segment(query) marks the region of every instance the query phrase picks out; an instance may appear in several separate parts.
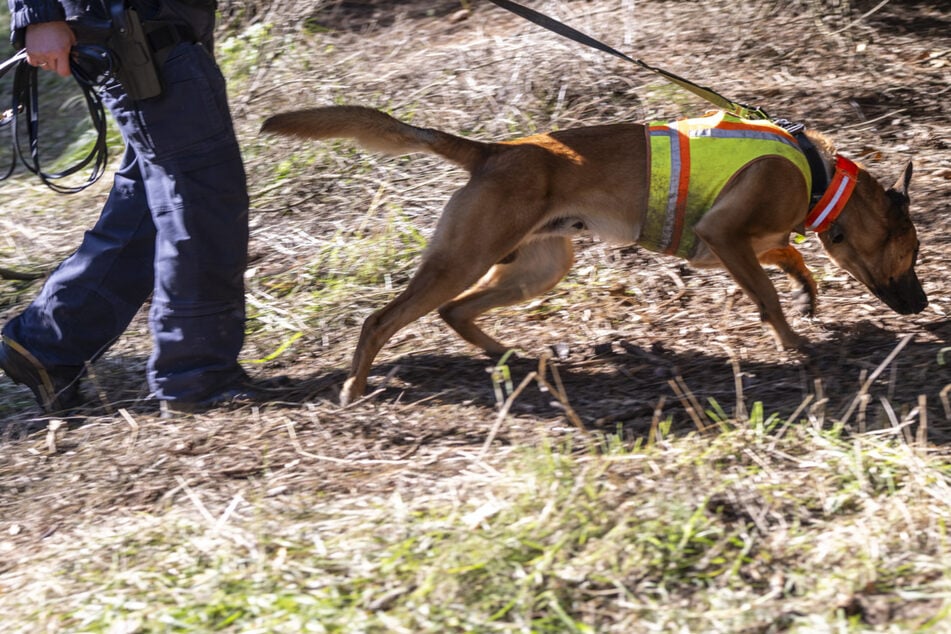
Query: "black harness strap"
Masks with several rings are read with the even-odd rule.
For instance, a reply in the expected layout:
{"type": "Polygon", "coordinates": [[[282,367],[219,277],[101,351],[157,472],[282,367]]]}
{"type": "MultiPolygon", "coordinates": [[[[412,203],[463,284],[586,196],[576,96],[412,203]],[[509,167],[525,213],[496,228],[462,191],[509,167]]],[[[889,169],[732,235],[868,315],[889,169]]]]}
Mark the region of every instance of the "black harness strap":
{"type": "Polygon", "coordinates": [[[818,150],[805,133],[805,128],[804,124],[783,119],[775,119],[774,123],[788,132],[794,137],[807,160],[812,177],[810,209],[814,206],[822,197],[830,185],[830,181],[825,164],[818,150]]]}
{"type": "Polygon", "coordinates": [[[818,150],[804,132],[804,130],[798,133],[794,133],[794,137],[799,145],[805,156],[809,165],[812,176],[811,195],[810,208],[814,206],[823,196],[830,185],[830,181],[825,164],[820,155],[818,150]]]}

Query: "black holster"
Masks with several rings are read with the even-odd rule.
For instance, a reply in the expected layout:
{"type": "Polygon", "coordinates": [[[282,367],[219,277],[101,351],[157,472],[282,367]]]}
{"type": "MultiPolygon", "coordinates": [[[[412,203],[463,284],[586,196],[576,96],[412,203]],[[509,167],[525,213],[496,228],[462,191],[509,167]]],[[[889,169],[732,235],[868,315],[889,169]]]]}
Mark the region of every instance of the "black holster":
{"type": "Polygon", "coordinates": [[[77,36],[79,55],[74,56],[88,75],[95,77],[111,74],[117,78],[129,96],[136,100],[152,98],[162,94],[161,68],[168,54],[174,46],[183,41],[196,42],[196,37],[190,28],[182,24],[152,20],[143,21],[136,10],[128,6],[124,0],[113,0],[109,3],[110,19],[104,20],[84,19],[69,23],[77,36]]]}
{"type": "Polygon", "coordinates": [[[153,51],[137,12],[133,9],[124,7],[124,2],[112,2],[112,30],[107,45],[117,59],[116,75],[126,91],[133,99],[139,100],[158,96],[163,89],[158,66],[155,60],[153,51]]]}

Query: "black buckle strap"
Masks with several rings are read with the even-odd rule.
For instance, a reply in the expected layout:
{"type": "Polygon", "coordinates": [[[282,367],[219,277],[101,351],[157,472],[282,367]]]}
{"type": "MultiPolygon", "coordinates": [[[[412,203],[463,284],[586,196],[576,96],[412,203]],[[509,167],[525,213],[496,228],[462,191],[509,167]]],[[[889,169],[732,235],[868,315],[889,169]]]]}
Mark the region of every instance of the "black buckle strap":
{"type": "Polygon", "coordinates": [[[830,183],[825,164],[818,150],[805,133],[805,125],[798,122],[793,122],[786,119],[775,119],[774,123],[785,130],[794,137],[807,160],[812,177],[810,209],[822,198],[830,183]]]}
{"type": "MultiPolygon", "coordinates": [[[[125,11],[123,3],[116,2],[113,6],[122,9],[118,14],[121,19],[115,30],[108,22],[86,23],[71,23],[81,42],[73,48],[70,63],[73,76],[79,84],[97,136],[88,154],[74,165],[55,173],[44,172],[41,164],[39,140],[39,105],[37,70],[26,62],[26,50],[21,50],[9,59],[0,64],[0,78],[14,70],[13,95],[10,109],[0,114],[0,129],[9,128],[11,152],[10,162],[6,169],[0,171],[0,181],[10,178],[18,162],[40,178],[42,182],[55,191],[62,193],[75,193],[96,182],[103,174],[108,161],[108,151],[106,141],[106,113],[96,88],[107,74],[117,74],[131,95],[131,87],[126,86],[130,64],[149,51],[141,51],[141,45],[146,44],[151,50],[151,58],[141,62],[140,67],[154,70],[152,58],[160,64],[175,45],[184,42],[197,42],[193,28],[179,23],[151,21],[141,24],[147,42],[139,40],[126,48],[137,54],[133,60],[126,57],[124,69],[122,62],[108,46],[110,38],[116,34],[128,34],[137,26],[130,21],[139,19],[133,11],[125,11]],[[55,181],[74,174],[88,166],[91,172],[85,182],[76,186],[65,186],[55,181]],[[29,142],[29,152],[21,148],[21,139],[29,142]]],[[[146,86],[153,93],[162,89],[157,79],[146,86]]],[[[138,68],[131,68],[133,75],[138,68]]]]}
{"type": "Polygon", "coordinates": [[[157,22],[146,21],[143,26],[150,46],[154,55],[161,59],[168,53],[170,49],[182,42],[195,43],[197,39],[192,28],[181,23],[157,22]]]}
{"type": "Polygon", "coordinates": [[[793,134],[805,156],[809,165],[812,177],[811,196],[811,201],[810,208],[816,204],[822,197],[828,188],[830,183],[825,164],[820,155],[818,150],[805,133],[803,128],[803,130],[793,134]]]}

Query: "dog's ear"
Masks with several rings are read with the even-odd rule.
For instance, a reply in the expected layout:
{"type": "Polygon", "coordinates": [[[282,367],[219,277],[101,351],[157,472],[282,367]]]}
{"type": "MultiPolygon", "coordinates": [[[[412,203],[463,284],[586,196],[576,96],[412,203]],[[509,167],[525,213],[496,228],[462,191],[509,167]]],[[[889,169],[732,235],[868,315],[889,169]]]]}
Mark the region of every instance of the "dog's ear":
{"type": "Polygon", "coordinates": [[[899,194],[907,200],[909,197],[908,190],[913,171],[913,164],[910,160],[906,165],[903,171],[891,189],[899,194]]]}
{"type": "Polygon", "coordinates": [[[894,218],[900,220],[909,218],[910,202],[910,198],[908,192],[913,170],[913,164],[910,160],[906,165],[902,173],[893,186],[885,192],[891,201],[887,212],[894,218]]]}

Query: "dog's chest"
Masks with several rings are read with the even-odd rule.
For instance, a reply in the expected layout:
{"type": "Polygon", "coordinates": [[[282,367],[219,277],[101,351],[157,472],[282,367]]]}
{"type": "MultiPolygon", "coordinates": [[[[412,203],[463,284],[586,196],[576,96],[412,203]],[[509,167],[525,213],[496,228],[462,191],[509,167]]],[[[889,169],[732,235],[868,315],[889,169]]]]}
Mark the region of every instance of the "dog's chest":
{"type": "Polygon", "coordinates": [[[714,203],[730,179],[752,161],[765,156],[780,156],[789,159],[802,171],[808,188],[812,178],[805,157],[792,136],[771,122],[760,120],[745,120],[723,111],[697,119],[687,119],[669,123],[652,123],[647,130],[650,150],[648,208],[638,243],[648,249],[689,259],[697,245],[693,228],[714,203]]]}

